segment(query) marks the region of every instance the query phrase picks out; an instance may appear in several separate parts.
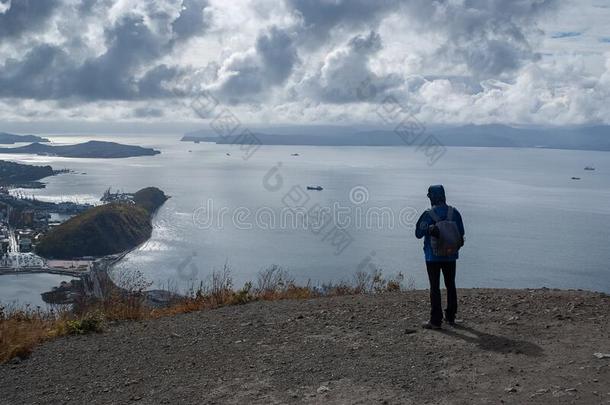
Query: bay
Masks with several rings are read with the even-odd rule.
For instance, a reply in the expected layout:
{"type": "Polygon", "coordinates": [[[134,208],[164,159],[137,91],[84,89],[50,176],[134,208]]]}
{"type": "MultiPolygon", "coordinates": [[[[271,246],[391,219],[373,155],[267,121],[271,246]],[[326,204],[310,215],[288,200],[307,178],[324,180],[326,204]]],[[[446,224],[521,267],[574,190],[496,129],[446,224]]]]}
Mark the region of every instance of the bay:
{"type": "MultiPolygon", "coordinates": [[[[116,268],[121,272],[140,272],[156,287],[187,288],[227,265],[231,271],[236,287],[256,277],[257,272],[274,264],[284,266],[300,283],[351,280],[358,270],[382,269],[387,276],[401,272],[409,285],[424,289],[427,284],[421,241],[415,238],[413,226],[418,215],[430,206],[425,194],[430,184],[444,184],[449,202],[461,211],[466,226],[466,243],[459,256],[457,282],[460,287],[536,288],[578,288],[609,292],[610,230],[605,224],[610,220],[610,160],[607,152],[538,149],[449,147],[432,166],[424,150],[407,147],[357,147],[263,146],[245,159],[247,151],[233,145],[180,143],[178,134],[147,136],[125,134],[79,137],[45,134],[55,143],[74,143],[92,139],[107,140],[156,148],[163,152],[158,156],[121,159],[79,159],[7,154],[3,158],[29,164],[51,164],[55,169],[68,168],[74,172],[46,178],[46,189],[18,190],[24,194],[51,201],[97,202],[107,187],[131,192],[146,186],[157,186],[172,197],[156,214],[152,238],[127,256],[116,268]],[[318,207],[335,209],[330,227],[317,233],[297,222],[295,226],[286,209],[297,200],[304,211],[318,207]],[[329,232],[333,225],[352,241],[342,245],[337,231],[329,232]],[[307,190],[308,185],[321,185],[323,191],[307,190]],[[594,166],[596,171],[583,171],[584,166],[594,166]]],[[[9,278],[0,278],[4,287],[15,283],[9,278]]],[[[0,289],[0,300],[7,297],[0,289]]]]}

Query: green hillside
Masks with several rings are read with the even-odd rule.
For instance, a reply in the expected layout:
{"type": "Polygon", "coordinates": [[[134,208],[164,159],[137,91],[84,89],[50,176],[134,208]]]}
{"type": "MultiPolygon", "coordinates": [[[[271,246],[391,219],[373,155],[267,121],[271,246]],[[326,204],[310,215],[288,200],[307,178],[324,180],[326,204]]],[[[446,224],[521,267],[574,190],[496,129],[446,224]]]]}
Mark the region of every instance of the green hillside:
{"type": "Polygon", "coordinates": [[[136,204],[120,203],[113,203],[95,207],[68,220],[51,231],[37,244],[36,251],[41,257],[60,259],[68,259],[86,256],[100,256],[118,253],[133,248],[147,240],[150,236],[152,231],[151,219],[153,213],[167,198],[161,190],[154,188],[147,188],[135,193],[138,197],[136,204]]]}
{"type": "Polygon", "coordinates": [[[51,166],[40,166],[28,165],[7,161],[0,161],[0,185],[11,185],[17,183],[35,181],[55,174],[51,166]]]}
{"type": "Polygon", "coordinates": [[[149,187],[141,189],[134,194],[134,202],[138,205],[146,209],[149,213],[153,213],[167,200],[167,196],[159,189],[155,187],[149,187]]]}

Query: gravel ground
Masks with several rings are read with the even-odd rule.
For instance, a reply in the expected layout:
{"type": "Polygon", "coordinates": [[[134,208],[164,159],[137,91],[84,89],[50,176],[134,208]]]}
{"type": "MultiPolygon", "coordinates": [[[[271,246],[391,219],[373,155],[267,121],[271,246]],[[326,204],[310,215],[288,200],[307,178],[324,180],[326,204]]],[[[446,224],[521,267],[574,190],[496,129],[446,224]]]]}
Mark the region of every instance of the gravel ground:
{"type": "Polygon", "coordinates": [[[287,403],[516,404],[610,404],[610,358],[595,358],[594,352],[610,353],[610,296],[580,291],[460,289],[460,316],[465,322],[459,327],[433,331],[420,329],[420,323],[428,317],[427,291],[275,302],[260,302],[154,320],[110,325],[103,334],[58,339],[39,347],[30,358],[19,363],[0,366],[0,404],[118,404],[287,403]]]}

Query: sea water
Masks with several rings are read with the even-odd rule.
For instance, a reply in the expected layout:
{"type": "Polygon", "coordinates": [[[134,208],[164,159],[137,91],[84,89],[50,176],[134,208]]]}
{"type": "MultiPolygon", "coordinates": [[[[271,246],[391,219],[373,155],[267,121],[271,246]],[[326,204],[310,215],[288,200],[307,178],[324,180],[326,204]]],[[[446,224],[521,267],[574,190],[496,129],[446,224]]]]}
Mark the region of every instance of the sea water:
{"type": "MultiPolygon", "coordinates": [[[[152,284],[151,288],[168,287],[181,289],[208,278],[212,272],[229,266],[236,287],[255,278],[258,272],[275,264],[285,268],[300,282],[350,281],[357,271],[382,270],[387,276],[402,273],[410,285],[425,289],[427,281],[421,242],[414,237],[414,222],[429,205],[425,192],[430,184],[444,184],[449,202],[461,211],[466,229],[466,242],[459,256],[457,280],[460,287],[535,288],[539,287],[576,288],[610,292],[610,248],[610,155],[606,152],[539,149],[448,147],[433,163],[425,150],[408,147],[359,147],[263,146],[254,150],[232,145],[179,142],[180,135],[139,136],[126,134],[79,137],[47,136],[55,143],[73,143],[95,138],[161,149],[161,155],[118,159],[78,159],[24,155],[2,155],[6,159],[32,164],[50,164],[55,169],[71,169],[71,173],[45,178],[46,188],[18,191],[44,200],[98,203],[105,189],[132,191],[155,185],[171,196],[155,217],[152,238],[130,254],[117,267],[117,272],[141,272],[152,284]],[[319,221],[321,212],[332,216],[331,220],[319,221]],[[306,189],[314,184],[324,188],[320,191],[306,189]],[[584,166],[595,166],[595,171],[584,171],[584,166]]],[[[0,301],[15,281],[11,278],[1,278],[0,301]]]]}

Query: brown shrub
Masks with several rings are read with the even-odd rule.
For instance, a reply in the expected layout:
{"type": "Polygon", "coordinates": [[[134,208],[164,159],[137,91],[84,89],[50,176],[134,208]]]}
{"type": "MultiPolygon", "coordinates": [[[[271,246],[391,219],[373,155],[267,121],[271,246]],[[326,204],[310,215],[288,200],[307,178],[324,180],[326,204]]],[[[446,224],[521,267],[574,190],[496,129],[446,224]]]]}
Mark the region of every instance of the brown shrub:
{"type": "Polygon", "coordinates": [[[228,305],[239,305],[258,300],[306,299],[324,296],[337,296],[401,291],[404,277],[401,273],[387,280],[383,277],[381,269],[375,269],[371,273],[359,272],[355,274],[353,283],[344,282],[324,284],[320,287],[313,287],[309,281],[305,286],[298,286],[287,270],[275,265],[258,273],[256,288],[249,281],[243,288],[234,291],[230,268],[226,265],[220,270],[212,273],[207,283],[200,283],[197,287],[191,286],[186,295],[176,300],[167,308],[150,308],[146,306],[144,289],[149,285],[140,280],[141,275],[128,276],[119,283],[124,290],[115,289],[110,291],[104,299],[87,303],[70,312],[62,308],[48,311],[0,307],[0,364],[15,357],[27,358],[35,346],[53,337],[71,334],[80,334],[101,331],[103,323],[107,321],[150,319],[215,308],[228,305]]]}

